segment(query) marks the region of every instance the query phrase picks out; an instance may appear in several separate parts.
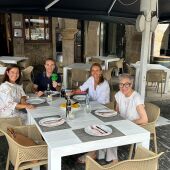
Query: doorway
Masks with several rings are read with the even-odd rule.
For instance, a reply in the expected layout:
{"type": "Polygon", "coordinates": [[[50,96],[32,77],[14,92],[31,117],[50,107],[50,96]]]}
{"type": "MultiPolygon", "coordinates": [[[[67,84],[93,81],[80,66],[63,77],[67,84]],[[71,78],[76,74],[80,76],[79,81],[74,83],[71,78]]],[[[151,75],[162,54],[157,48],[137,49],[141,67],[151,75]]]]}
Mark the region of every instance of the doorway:
{"type": "Polygon", "coordinates": [[[0,56],[11,56],[13,55],[13,51],[12,36],[12,30],[11,19],[11,15],[9,14],[0,13],[0,47],[1,45],[0,52],[0,56]]]}

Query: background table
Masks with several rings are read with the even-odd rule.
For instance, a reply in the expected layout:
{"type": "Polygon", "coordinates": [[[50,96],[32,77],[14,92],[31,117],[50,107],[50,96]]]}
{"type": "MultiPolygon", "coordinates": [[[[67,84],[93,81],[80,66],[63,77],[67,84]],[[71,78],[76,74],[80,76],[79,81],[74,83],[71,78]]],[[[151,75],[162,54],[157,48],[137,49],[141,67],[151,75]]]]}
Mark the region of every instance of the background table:
{"type": "MultiPolygon", "coordinates": [[[[170,73],[170,69],[169,69],[166,67],[159,64],[147,64],[147,71],[152,69],[157,70],[162,70],[166,72],[167,73],[166,78],[165,85],[165,89],[164,93],[167,93],[168,91],[168,84],[170,73]]],[[[136,69],[135,82],[135,90],[138,91],[139,85],[139,79],[140,75],[139,77],[140,71],[140,64],[138,63],[136,64],[132,64],[130,65],[136,69]]]]}
{"type": "Polygon", "coordinates": [[[95,58],[97,58],[101,60],[102,61],[104,61],[105,65],[105,70],[108,70],[108,63],[111,62],[118,61],[121,59],[119,58],[115,55],[113,56],[106,56],[108,57],[104,56],[96,56],[86,57],[86,63],[88,63],[92,57],[95,58]]]}
{"type": "Polygon", "coordinates": [[[29,59],[26,57],[22,57],[8,56],[0,56],[0,61],[4,62],[2,63],[11,64],[16,64],[21,61],[29,59]]]}
{"type": "MultiPolygon", "coordinates": [[[[53,102],[51,106],[38,107],[32,110],[28,110],[28,116],[30,125],[31,124],[35,123],[47,144],[48,146],[48,170],[61,170],[61,158],[64,156],[72,155],[80,153],[87,152],[100,149],[114,147],[135,143],[141,143],[144,147],[149,148],[150,137],[150,133],[144,129],[139,126],[128,120],[123,120],[108,122],[104,122],[102,121],[92,114],[88,114],[84,112],[81,107],[79,110],[75,110],[74,115],[75,113],[75,119],[66,121],[71,128],[67,129],[51,131],[47,132],[42,132],[39,125],[35,120],[36,118],[43,117],[58,115],[65,116],[65,110],[59,108],[59,104],[65,100],[59,98],[53,102]],[[86,142],[82,142],[76,135],[73,130],[83,128],[95,124],[99,124],[112,125],[122,133],[125,135],[118,137],[107,138],[98,140],[96,140],[86,142]]],[[[105,107],[96,102],[91,102],[92,109],[103,108],[105,107]]]]}

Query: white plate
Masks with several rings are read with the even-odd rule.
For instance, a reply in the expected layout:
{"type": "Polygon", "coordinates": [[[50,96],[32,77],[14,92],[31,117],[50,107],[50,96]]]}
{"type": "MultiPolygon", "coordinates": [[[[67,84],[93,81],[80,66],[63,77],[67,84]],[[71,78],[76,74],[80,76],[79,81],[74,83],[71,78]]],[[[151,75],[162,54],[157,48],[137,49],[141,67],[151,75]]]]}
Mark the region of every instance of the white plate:
{"type": "Polygon", "coordinates": [[[118,115],[117,114],[117,112],[112,110],[106,109],[100,109],[102,110],[97,110],[96,109],[95,114],[102,117],[110,117],[118,115]]]}
{"type": "Polygon", "coordinates": [[[58,126],[64,123],[65,121],[65,120],[59,117],[50,117],[48,118],[44,118],[39,121],[39,123],[41,126],[50,127],[58,126]]]}
{"type": "Polygon", "coordinates": [[[112,129],[109,127],[105,125],[92,125],[90,126],[89,126],[84,129],[87,134],[94,136],[106,136],[111,134],[112,133],[112,129]]]}
{"type": "Polygon", "coordinates": [[[46,100],[42,98],[34,97],[27,99],[27,103],[36,105],[39,104],[44,103],[46,100]]]}
{"type": "MultiPolygon", "coordinates": [[[[56,95],[60,94],[60,92],[56,91],[50,91],[49,90],[48,95],[53,95],[51,96],[56,95]]],[[[47,91],[45,91],[44,94],[47,95],[47,91]]]]}
{"type": "Polygon", "coordinates": [[[86,95],[75,95],[74,94],[73,99],[80,101],[82,101],[86,100],[86,95]]]}

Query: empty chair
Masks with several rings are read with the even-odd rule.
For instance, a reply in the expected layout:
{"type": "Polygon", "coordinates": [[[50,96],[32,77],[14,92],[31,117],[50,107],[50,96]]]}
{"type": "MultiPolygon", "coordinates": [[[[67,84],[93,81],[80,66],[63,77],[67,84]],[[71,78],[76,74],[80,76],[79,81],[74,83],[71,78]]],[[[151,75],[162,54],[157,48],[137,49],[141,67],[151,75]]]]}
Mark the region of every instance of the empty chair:
{"type": "Polygon", "coordinates": [[[32,168],[38,166],[47,164],[47,155],[48,151],[47,150],[47,146],[42,139],[42,138],[38,130],[35,126],[21,126],[13,128],[16,133],[18,133],[17,132],[34,140],[37,144],[33,146],[24,146],[20,144],[19,144],[11,137],[7,133],[7,131],[0,130],[5,136],[7,140],[9,146],[8,155],[6,166],[6,170],[10,169],[9,168],[9,163],[11,162],[14,167],[14,170],[20,170],[32,168]]]}
{"type": "Polygon", "coordinates": [[[158,93],[159,90],[159,85],[161,85],[161,98],[163,93],[163,89],[165,90],[165,85],[166,75],[167,73],[162,70],[149,70],[147,73],[146,79],[147,83],[147,87],[148,87],[148,83],[150,82],[153,83],[151,84],[156,83],[156,87],[158,93]],[[163,88],[163,83],[164,83],[164,87],[163,88]]]}
{"type": "Polygon", "coordinates": [[[138,146],[136,150],[135,156],[133,160],[127,160],[116,163],[118,164],[103,166],[100,165],[90,157],[88,155],[86,158],[86,170],[157,170],[158,168],[158,158],[164,153],[157,154],[150,151],[140,146],[138,146]]]}
{"type": "Polygon", "coordinates": [[[21,71],[22,75],[22,78],[23,88],[26,93],[31,93],[32,91],[33,84],[32,81],[31,74],[32,76],[33,66],[28,66],[28,67],[24,69],[21,71]]]}
{"type": "Polygon", "coordinates": [[[109,63],[109,67],[113,67],[115,71],[116,75],[119,75],[120,69],[122,73],[124,72],[123,67],[124,58],[123,58],[118,61],[111,62],[109,63]]]}
{"type": "Polygon", "coordinates": [[[89,75],[89,71],[78,69],[72,69],[71,72],[71,88],[77,88],[81,85],[88,79],[89,75]]]}
{"type": "MultiPolygon", "coordinates": [[[[148,123],[146,124],[140,125],[140,126],[149,131],[151,136],[150,136],[154,143],[154,150],[156,154],[158,152],[157,147],[156,131],[156,123],[160,115],[160,108],[157,106],[151,103],[145,103],[145,108],[147,115],[148,119],[148,123]]],[[[131,145],[129,156],[130,159],[132,157],[132,153],[133,151],[134,145],[131,145]]]]}
{"type": "Polygon", "coordinates": [[[6,64],[4,62],[0,61],[0,67],[6,67],[6,64]]]}
{"type": "Polygon", "coordinates": [[[29,60],[25,60],[18,62],[19,67],[22,69],[24,69],[28,67],[29,65],[29,60]]]}

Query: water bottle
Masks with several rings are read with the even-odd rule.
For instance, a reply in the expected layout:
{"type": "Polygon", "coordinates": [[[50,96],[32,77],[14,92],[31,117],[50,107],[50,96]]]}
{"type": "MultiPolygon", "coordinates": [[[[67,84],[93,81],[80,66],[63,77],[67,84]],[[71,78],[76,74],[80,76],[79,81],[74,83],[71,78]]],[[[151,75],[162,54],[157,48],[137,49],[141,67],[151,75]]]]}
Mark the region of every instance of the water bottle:
{"type": "Polygon", "coordinates": [[[85,113],[90,113],[91,111],[91,106],[89,100],[89,96],[87,92],[86,96],[86,100],[85,113]]]}
{"type": "Polygon", "coordinates": [[[89,105],[89,96],[87,92],[86,97],[86,105],[89,105]]]}
{"type": "Polygon", "coordinates": [[[68,116],[71,115],[71,101],[69,96],[67,97],[66,108],[66,118],[70,117],[68,116]]]}
{"type": "Polygon", "coordinates": [[[46,92],[47,96],[50,95],[50,84],[47,84],[47,88],[46,92]]]}

